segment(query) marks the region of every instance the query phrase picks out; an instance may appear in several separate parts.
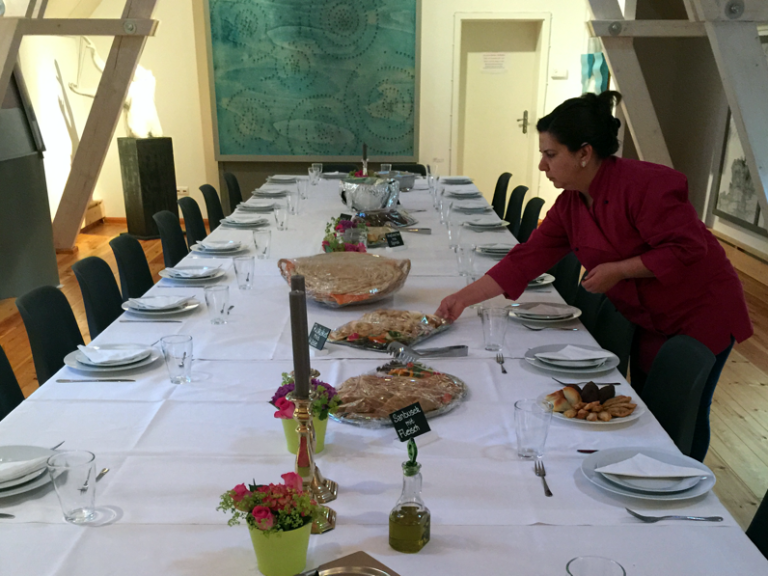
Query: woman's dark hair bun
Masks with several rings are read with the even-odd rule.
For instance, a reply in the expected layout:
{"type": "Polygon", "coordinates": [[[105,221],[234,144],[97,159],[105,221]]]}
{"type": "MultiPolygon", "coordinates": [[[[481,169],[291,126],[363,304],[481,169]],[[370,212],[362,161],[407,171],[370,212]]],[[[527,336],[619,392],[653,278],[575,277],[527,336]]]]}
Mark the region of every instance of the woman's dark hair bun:
{"type": "Polygon", "coordinates": [[[613,116],[613,109],[623,100],[621,94],[615,91],[605,91],[599,94],[587,93],[580,97],[567,100],[537,122],[537,131],[550,133],[561,143],[574,153],[586,143],[590,144],[600,159],[613,155],[618,149],[619,145],[617,135],[622,122],[613,116]]]}

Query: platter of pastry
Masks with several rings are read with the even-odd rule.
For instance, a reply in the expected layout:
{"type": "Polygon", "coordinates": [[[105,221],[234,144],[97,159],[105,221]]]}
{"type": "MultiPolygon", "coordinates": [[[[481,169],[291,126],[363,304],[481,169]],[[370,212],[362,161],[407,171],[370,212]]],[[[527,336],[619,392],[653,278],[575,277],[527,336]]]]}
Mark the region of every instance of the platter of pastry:
{"type": "Polygon", "coordinates": [[[581,387],[573,383],[550,394],[542,395],[541,399],[549,401],[553,404],[553,419],[571,422],[575,424],[594,426],[606,426],[620,424],[636,420],[645,412],[645,408],[632,401],[630,396],[616,394],[614,384],[609,384],[599,387],[594,382],[590,382],[581,387]]]}
{"type": "Polygon", "coordinates": [[[446,330],[452,325],[444,319],[434,315],[411,311],[401,310],[379,309],[365,314],[359,319],[345,324],[332,331],[329,337],[329,342],[362,349],[386,351],[389,343],[396,341],[406,345],[414,345],[436,334],[446,330]]]}

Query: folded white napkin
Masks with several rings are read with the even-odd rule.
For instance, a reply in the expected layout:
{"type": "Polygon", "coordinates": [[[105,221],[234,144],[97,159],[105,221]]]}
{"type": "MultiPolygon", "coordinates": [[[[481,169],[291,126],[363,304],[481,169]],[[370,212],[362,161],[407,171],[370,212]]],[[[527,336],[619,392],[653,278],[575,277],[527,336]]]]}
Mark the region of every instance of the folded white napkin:
{"type": "MultiPolygon", "coordinates": [[[[534,355],[538,358],[545,358],[550,360],[573,361],[600,360],[612,357],[613,354],[604,350],[596,350],[586,349],[578,346],[568,345],[558,351],[546,352],[540,352],[534,355]]],[[[562,312],[560,309],[558,313],[562,312]]]]}
{"type": "Polygon", "coordinates": [[[560,316],[564,317],[572,315],[572,313],[568,311],[558,307],[546,304],[538,304],[530,308],[521,308],[515,312],[520,315],[539,316],[547,317],[560,316]]]}
{"type": "Polygon", "coordinates": [[[238,210],[249,212],[266,212],[271,211],[275,208],[275,204],[271,203],[265,204],[255,199],[250,199],[248,202],[242,203],[238,206],[238,210]]]}
{"type": "Polygon", "coordinates": [[[530,281],[529,284],[537,284],[543,282],[545,279],[545,275],[543,274],[539,276],[530,281]]]}
{"type": "Polygon", "coordinates": [[[217,240],[209,240],[205,240],[197,243],[197,245],[201,247],[205,250],[212,250],[219,251],[224,250],[235,251],[241,248],[241,243],[237,241],[225,240],[215,241],[217,240]]]}
{"type": "Polygon", "coordinates": [[[224,222],[240,224],[265,224],[269,222],[268,219],[261,216],[249,214],[244,214],[235,212],[226,218],[225,217],[224,222]]]}
{"type": "Polygon", "coordinates": [[[179,307],[183,304],[195,298],[191,296],[149,296],[147,297],[129,299],[129,303],[133,305],[132,307],[136,308],[152,310],[157,310],[175,308],[179,307]]]}
{"type": "Polygon", "coordinates": [[[216,268],[208,267],[171,267],[164,269],[167,271],[174,277],[183,278],[203,278],[210,277],[216,268]]]}
{"type": "Polygon", "coordinates": [[[125,349],[117,349],[94,347],[90,348],[82,345],[78,345],[78,349],[87,357],[89,361],[95,364],[112,364],[116,362],[128,362],[146,356],[149,349],[144,347],[140,347],[125,349]]]}
{"type": "Polygon", "coordinates": [[[598,472],[626,476],[648,478],[677,478],[701,476],[707,475],[704,471],[689,467],[678,466],[662,462],[643,454],[638,454],[629,459],[602,467],[595,470],[598,472]]]}
{"type": "Polygon", "coordinates": [[[503,221],[496,219],[495,220],[491,219],[484,219],[477,218],[466,221],[470,226],[481,227],[496,227],[502,225],[503,221]]]}
{"type": "Polygon", "coordinates": [[[0,463],[0,482],[7,482],[25,476],[43,468],[46,464],[48,456],[21,461],[0,463]]]}

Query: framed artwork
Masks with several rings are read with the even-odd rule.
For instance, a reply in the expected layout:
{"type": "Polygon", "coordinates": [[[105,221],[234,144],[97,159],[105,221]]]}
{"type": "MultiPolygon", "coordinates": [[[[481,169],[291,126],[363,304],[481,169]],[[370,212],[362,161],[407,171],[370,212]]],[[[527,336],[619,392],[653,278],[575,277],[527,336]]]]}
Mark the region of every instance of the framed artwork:
{"type": "Polygon", "coordinates": [[[217,138],[217,157],[221,160],[358,160],[364,142],[371,158],[411,161],[417,156],[418,99],[417,0],[207,0],[206,14],[209,26],[209,57],[215,134],[217,138]]]}
{"type": "MultiPolygon", "coordinates": [[[[760,207],[757,194],[731,114],[729,113],[718,188],[713,211],[715,215],[761,235],[768,236],[765,217],[760,207]]],[[[768,59],[768,36],[761,36],[763,50],[768,59]]]]}

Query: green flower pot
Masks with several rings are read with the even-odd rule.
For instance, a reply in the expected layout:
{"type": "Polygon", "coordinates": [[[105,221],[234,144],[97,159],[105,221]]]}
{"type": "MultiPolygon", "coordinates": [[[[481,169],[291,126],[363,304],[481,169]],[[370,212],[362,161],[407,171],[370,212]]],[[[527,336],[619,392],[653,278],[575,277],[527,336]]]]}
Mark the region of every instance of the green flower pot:
{"type": "MultiPolygon", "coordinates": [[[[297,422],[292,419],[281,419],[286,439],[288,451],[293,454],[296,454],[298,450],[298,436],[296,432],[297,422]]],[[[315,433],[315,454],[322,452],[324,448],[325,437],[328,419],[321,420],[317,417],[313,416],[313,425],[315,433]]]]}
{"type": "Polygon", "coordinates": [[[303,571],[305,567],[312,523],[311,522],[298,529],[268,534],[256,528],[249,527],[250,534],[257,559],[258,569],[265,576],[293,576],[303,571]]]}

